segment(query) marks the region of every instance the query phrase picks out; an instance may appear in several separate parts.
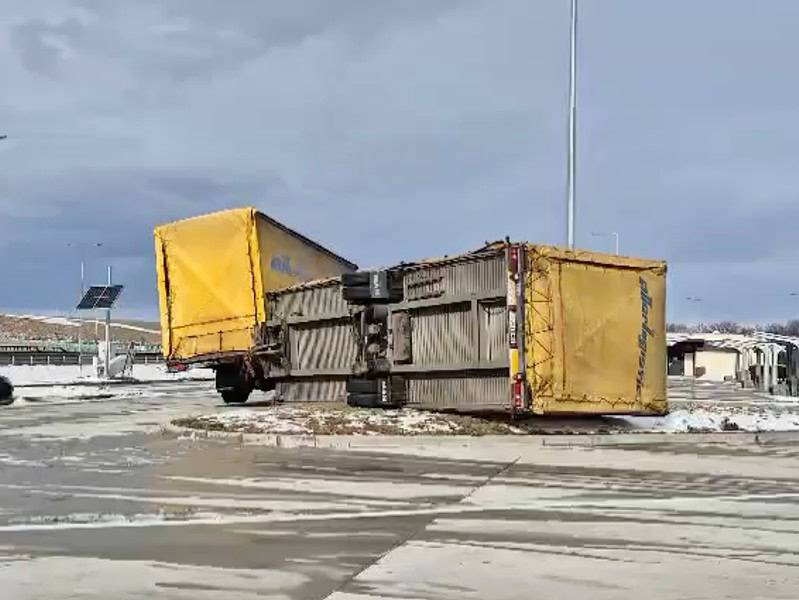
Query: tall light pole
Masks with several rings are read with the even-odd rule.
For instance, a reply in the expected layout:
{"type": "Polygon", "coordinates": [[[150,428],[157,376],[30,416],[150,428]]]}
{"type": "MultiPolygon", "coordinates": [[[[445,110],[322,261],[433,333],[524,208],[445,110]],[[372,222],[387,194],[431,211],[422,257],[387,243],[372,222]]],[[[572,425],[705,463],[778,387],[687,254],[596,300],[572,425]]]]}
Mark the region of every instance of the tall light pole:
{"type": "Polygon", "coordinates": [[[577,0],[571,0],[570,58],[569,116],[568,172],[567,181],[567,241],[569,249],[575,247],[575,208],[576,183],[575,179],[576,161],[577,93],[576,87],[577,69],[577,35],[578,5],[577,0]]]}

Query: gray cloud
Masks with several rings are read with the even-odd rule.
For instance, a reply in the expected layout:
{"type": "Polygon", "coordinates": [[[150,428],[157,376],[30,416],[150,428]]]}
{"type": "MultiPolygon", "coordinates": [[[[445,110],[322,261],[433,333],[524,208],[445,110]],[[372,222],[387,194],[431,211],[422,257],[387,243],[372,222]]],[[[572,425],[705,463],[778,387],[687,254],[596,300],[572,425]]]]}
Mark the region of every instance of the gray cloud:
{"type": "Polygon", "coordinates": [[[52,76],[56,74],[70,49],[84,32],[83,26],[75,18],[69,18],[55,24],[50,24],[38,18],[34,18],[12,28],[9,37],[12,46],[17,53],[23,65],[34,73],[48,76],[52,76]]]}
{"type": "MultiPolygon", "coordinates": [[[[108,261],[128,287],[123,308],[131,314],[155,315],[151,230],[159,222],[232,206],[252,204],[366,266],[460,251],[506,235],[552,244],[563,240],[568,14],[567,0],[301,1],[144,0],[133,3],[60,0],[34,0],[2,7],[0,58],[6,92],[0,99],[0,131],[11,135],[0,147],[0,281],[0,308],[44,311],[69,308],[76,289],[77,241],[105,243],[89,253],[92,276],[99,280],[108,261]]],[[[799,84],[790,75],[799,44],[794,35],[799,6],[790,0],[775,0],[756,8],[744,0],[657,3],[607,0],[581,3],[580,113],[578,242],[584,246],[608,250],[611,241],[590,235],[591,231],[620,231],[623,251],[671,260],[671,318],[769,320],[797,315],[787,291],[798,274],[793,238],[799,216],[795,170],[799,84]],[[700,304],[684,301],[686,296],[703,296],[700,304]]]]}

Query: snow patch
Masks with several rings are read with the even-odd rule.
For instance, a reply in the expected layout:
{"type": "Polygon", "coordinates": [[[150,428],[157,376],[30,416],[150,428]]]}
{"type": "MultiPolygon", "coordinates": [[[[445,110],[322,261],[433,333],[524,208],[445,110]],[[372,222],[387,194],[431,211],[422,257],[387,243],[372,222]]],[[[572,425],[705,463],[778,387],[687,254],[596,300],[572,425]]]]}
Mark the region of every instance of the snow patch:
{"type": "Polygon", "coordinates": [[[663,417],[620,417],[638,431],[683,433],[690,432],[711,432],[734,431],[761,432],[770,431],[799,431],[799,412],[785,411],[772,407],[744,407],[736,410],[732,407],[716,406],[711,409],[705,408],[678,409],[663,417]]]}
{"type": "MultiPolygon", "coordinates": [[[[15,387],[33,386],[47,384],[74,385],[84,383],[99,383],[104,382],[94,375],[91,366],[84,365],[82,369],[75,365],[12,365],[0,367],[0,375],[10,380],[15,387]]],[[[213,379],[213,371],[206,369],[192,369],[178,373],[170,373],[163,364],[133,364],[132,378],[141,383],[157,381],[176,381],[188,379],[213,379]]]]}

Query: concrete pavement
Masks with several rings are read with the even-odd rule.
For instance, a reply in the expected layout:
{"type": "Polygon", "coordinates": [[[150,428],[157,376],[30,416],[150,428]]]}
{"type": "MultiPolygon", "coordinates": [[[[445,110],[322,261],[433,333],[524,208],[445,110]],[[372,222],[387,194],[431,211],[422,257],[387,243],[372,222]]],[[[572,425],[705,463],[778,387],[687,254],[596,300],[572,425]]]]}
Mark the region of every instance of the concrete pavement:
{"type": "Polygon", "coordinates": [[[799,598],[799,441],[794,437],[683,437],[676,443],[658,443],[656,438],[600,438],[591,445],[561,443],[545,445],[534,439],[407,440],[358,441],[349,450],[263,447],[226,439],[181,436],[162,428],[175,414],[223,409],[207,385],[187,383],[104,400],[25,403],[0,411],[0,586],[4,598],[333,598],[337,600],[387,598],[684,598],[799,598]]]}

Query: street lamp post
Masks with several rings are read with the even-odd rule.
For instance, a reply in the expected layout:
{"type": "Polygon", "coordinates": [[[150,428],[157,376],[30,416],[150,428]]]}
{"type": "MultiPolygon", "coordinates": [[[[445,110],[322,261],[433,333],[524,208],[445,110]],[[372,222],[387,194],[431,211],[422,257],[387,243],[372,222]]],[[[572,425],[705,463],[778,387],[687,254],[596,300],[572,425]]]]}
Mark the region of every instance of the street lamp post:
{"type": "Polygon", "coordinates": [[[577,91],[576,87],[577,69],[577,25],[578,7],[577,0],[571,0],[570,56],[569,117],[568,171],[567,178],[567,242],[569,248],[574,248],[575,244],[576,178],[576,149],[577,91]]]}

